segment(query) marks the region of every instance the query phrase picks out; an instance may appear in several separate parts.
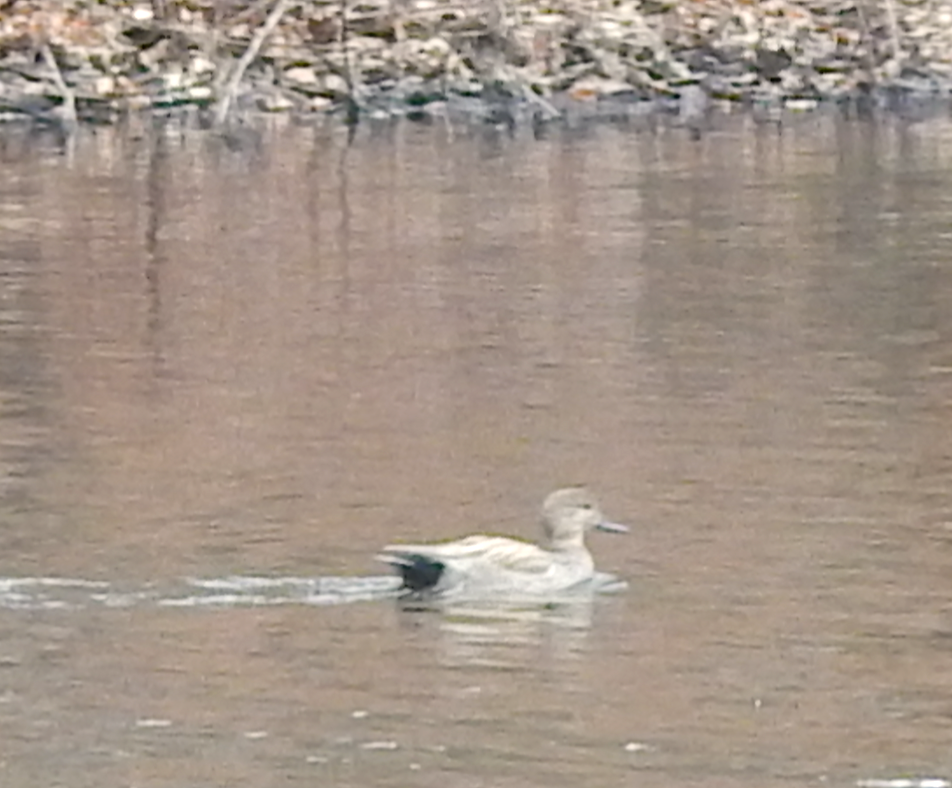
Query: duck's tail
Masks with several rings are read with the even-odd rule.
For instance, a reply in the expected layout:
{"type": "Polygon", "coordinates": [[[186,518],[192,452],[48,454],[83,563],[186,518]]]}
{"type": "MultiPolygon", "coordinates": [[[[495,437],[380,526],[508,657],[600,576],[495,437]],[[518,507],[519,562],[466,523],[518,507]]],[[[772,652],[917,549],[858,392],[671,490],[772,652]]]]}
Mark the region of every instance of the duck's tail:
{"type": "Polygon", "coordinates": [[[417,593],[429,591],[435,589],[445,570],[445,564],[432,558],[418,553],[401,551],[395,547],[384,548],[393,552],[380,553],[375,558],[392,566],[401,575],[404,588],[411,593],[417,593]]]}

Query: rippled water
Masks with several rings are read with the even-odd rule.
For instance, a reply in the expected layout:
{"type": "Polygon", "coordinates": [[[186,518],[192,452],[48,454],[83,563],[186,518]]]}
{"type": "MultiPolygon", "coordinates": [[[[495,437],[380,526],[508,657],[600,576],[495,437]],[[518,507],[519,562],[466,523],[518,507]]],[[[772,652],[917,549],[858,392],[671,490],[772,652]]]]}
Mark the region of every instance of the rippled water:
{"type": "Polygon", "coordinates": [[[86,132],[65,155],[48,142],[5,133],[0,148],[0,781],[2,786],[357,786],[848,785],[941,788],[951,776],[952,508],[952,308],[952,128],[942,120],[870,124],[820,116],[794,118],[780,128],[725,117],[699,142],[682,130],[573,125],[534,137],[435,125],[362,128],[351,148],[337,130],[276,125],[245,150],[175,126],[86,132]],[[610,517],[633,526],[629,537],[591,536],[597,566],[630,580],[626,593],[553,605],[422,610],[398,606],[373,554],[386,542],[456,536],[482,529],[536,538],[535,510],[549,489],[582,480],[594,487],[610,517]]]}

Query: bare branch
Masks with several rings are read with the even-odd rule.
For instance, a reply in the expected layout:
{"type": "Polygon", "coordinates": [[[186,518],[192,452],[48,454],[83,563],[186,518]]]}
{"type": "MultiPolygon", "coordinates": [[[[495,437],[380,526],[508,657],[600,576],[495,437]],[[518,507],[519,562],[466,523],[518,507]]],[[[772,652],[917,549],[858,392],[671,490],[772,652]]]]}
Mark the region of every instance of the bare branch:
{"type": "Polygon", "coordinates": [[[893,0],[884,0],[886,15],[893,51],[893,56],[898,62],[901,52],[901,47],[899,37],[899,28],[895,6],[893,0]]]}
{"type": "Polygon", "coordinates": [[[245,72],[256,57],[267,37],[278,24],[286,10],[293,0],[277,0],[274,6],[263,24],[256,30],[247,48],[233,68],[216,104],[214,119],[215,125],[220,127],[226,120],[229,110],[245,72]]]}
{"type": "Polygon", "coordinates": [[[52,73],[54,83],[63,100],[62,117],[63,127],[70,131],[76,130],[77,122],[77,116],[75,100],[75,95],[65,82],[62,73],[50,48],[48,43],[44,43],[41,50],[45,62],[52,73]]]}
{"type": "Polygon", "coordinates": [[[355,128],[359,120],[359,108],[357,102],[350,58],[347,0],[340,0],[340,14],[341,20],[339,41],[342,57],[345,82],[347,86],[347,95],[345,99],[346,110],[345,121],[351,129],[355,128]]]}

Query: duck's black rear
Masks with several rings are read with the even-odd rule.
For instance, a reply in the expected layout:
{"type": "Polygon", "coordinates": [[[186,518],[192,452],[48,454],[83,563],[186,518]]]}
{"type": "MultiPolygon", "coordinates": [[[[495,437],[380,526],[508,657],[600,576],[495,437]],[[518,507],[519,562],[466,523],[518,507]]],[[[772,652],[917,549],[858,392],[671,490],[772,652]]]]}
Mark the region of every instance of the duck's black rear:
{"type": "Polygon", "coordinates": [[[443,563],[418,554],[400,555],[401,561],[396,565],[401,574],[405,588],[415,593],[435,588],[446,568],[443,563]]]}

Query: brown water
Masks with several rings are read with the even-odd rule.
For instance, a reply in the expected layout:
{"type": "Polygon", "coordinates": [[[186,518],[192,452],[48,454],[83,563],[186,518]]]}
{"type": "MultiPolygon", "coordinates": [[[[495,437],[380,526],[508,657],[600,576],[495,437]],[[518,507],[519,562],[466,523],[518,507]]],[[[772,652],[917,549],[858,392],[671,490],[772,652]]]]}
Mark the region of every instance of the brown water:
{"type": "Polygon", "coordinates": [[[237,151],[181,128],[86,132],[69,154],[10,133],[0,145],[0,778],[3,788],[306,786],[481,787],[854,785],[862,781],[952,776],[952,134],[948,122],[863,124],[826,117],[795,119],[781,131],[729,118],[698,143],[677,129],[557,128],[542,139],[438,126],[362,129],[351,148],[336,130],[275,126],[256,149],[237,151]],[[630,579],[628,592],[565,608],[468,613],[403,612],[386,600],[334,604],[316,580],[379,575],[373,552],[392,539],[435,539],[486,528],[535,538],[535,508],[552,487],[585,480],[613,518],[633,526],[630,537],[592,536],[598,567],[630,579]]]}

